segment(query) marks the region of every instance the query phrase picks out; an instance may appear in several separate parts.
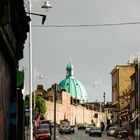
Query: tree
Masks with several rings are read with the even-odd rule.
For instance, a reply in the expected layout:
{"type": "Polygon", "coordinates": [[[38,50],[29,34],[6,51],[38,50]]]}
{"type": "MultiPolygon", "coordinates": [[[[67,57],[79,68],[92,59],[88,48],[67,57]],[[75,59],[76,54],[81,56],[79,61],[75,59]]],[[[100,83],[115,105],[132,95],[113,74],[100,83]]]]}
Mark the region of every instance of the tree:
{"type": "MultiPolygon", "coordinates": [[[[35,109],[33,109],[34,113],[38,113],[40,115],[44,115],[46,111],[46,106],[45,101],[42,96],[37,95],[35,99],[35,109]]],[[[25,109],[29,109],[30,96],[28,95],[25,96],[24,107],[25,109]]],[[[32,103],[32,107],[34,107],[34,101],[32,101],[33,105],[32,103]]]]}
{"type": "Polygon", "coordinates": [[[44,115],[46,111],[46,106],[45,101],[42,96],[36,96],[35,104],[36,102],[35,107],[35,112],[37,112],[41,115],[44,115]]]}

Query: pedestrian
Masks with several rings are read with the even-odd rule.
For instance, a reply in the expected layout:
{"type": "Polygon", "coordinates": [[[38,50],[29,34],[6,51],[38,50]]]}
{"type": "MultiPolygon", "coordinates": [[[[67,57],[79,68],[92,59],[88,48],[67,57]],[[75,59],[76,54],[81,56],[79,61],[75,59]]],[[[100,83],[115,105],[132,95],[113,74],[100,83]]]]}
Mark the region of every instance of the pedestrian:
{"type": "Polygon", "coordinates": [[[104,126],[105,128],[104,122],[101,122],[101,131],[104,131],[104,126]]]}
{"type": "Polygon", "coordinates": [[[40,124],[40,117],[37,117],[36,122],[36,126],[37,128],[40,124]]]}

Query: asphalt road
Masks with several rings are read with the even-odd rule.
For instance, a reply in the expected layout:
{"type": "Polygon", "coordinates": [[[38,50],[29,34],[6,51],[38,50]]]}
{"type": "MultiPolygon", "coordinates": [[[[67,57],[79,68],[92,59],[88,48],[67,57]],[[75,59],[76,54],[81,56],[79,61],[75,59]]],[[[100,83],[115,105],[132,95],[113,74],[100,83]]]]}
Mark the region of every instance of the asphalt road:
{"type": "MultiPolygon", "coordinates": [[[[86,134],[84,130],[78,130],[76,129],[74,134],[59,134],[57,127],[56,129],[56,140],[116,140],[116,139],[112,137],[108,137],[105,133],[102,133],[102,137],[98,137],[98,136],[91,137],[87,134],[86,134]]],[[[29,140],[29,135],[27,131],[25,131],[25,140],[29,140]]],[[[52,133],[52,140],[54,140],[53,135],[52,133]]],[[[34,138],[33,140],[35,140],[34,138]]],[[[53,133],[53,130],[52,131],[53,133]]]]}
{"type": "MultiPolygon", "coordinates": [[[[75,133],[73,134],[58,134],[60,133],[56,132],[56,140],[115,140],[115,138],[111,137],[109,137],[104,133],[103,132],[102,137],[98,137],[98,136],[91,137],[83,131],[81,130],[75,130],[75,133]]],[[[53,136],[52,139],[53,140],[53,136]]]]}

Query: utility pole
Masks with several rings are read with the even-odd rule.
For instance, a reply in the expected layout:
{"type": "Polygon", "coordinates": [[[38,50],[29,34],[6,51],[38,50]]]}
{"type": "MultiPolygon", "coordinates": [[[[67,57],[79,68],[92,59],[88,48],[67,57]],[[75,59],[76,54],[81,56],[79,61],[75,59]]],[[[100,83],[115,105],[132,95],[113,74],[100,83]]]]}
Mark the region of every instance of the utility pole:
{"type": "Polygon", "coordinates": [[[103,95],[104,101],[104,109],[105,107],[105,97],[106,93],[104,91],[103,95]]]}
{"type": "Polygon", "coordinates": [[[107,124],[107,113],[106,115],[107,111],[107,109],[105,112],[105,101],[106,93],[104,91],[103,95],[104,101],[104,105],[103,109],[104,113],[105,121],[107,124]]]}
{"type": "Polygon", "coordinates": [[[53,140],[56,140],[56,97],[58,88],[56,87],[58,87],[56,83],[53,85],[54,91],[54,133],[53,137],[54,135],[53,140]]]}

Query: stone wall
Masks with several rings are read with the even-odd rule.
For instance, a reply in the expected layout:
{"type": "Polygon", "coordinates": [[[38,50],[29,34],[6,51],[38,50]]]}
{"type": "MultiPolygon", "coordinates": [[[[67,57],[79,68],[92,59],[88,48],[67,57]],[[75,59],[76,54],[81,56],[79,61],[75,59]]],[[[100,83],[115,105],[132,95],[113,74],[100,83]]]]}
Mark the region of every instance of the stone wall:
{"type": "MultiPolygon", "coordinates": [[[[61,102],[57,100],[56,103],[56,122],[59,123],[60,123],[60,120],[67,119],[68,119],[72,125],[80,123],[91,123],[91,121],[92,119],[95,124],[95,125],[99,126],[100,122],[100,121],[104,121],[104,113],[100,113],[97,111],[91,110],[86,107],[86,105],[79,104],[75,105],[72,105],[71,102],[71,98],[70,94],[66,92],[62,92],[62,100],[61,102]],[[95,117],[95,114],[98,114],[97,117],[95,117]]],[[[46,105],[47,109],[45,114],[45,118],[52,121],[54,120],[54,102],[48,101],[46,101],[46,105]]]]}

